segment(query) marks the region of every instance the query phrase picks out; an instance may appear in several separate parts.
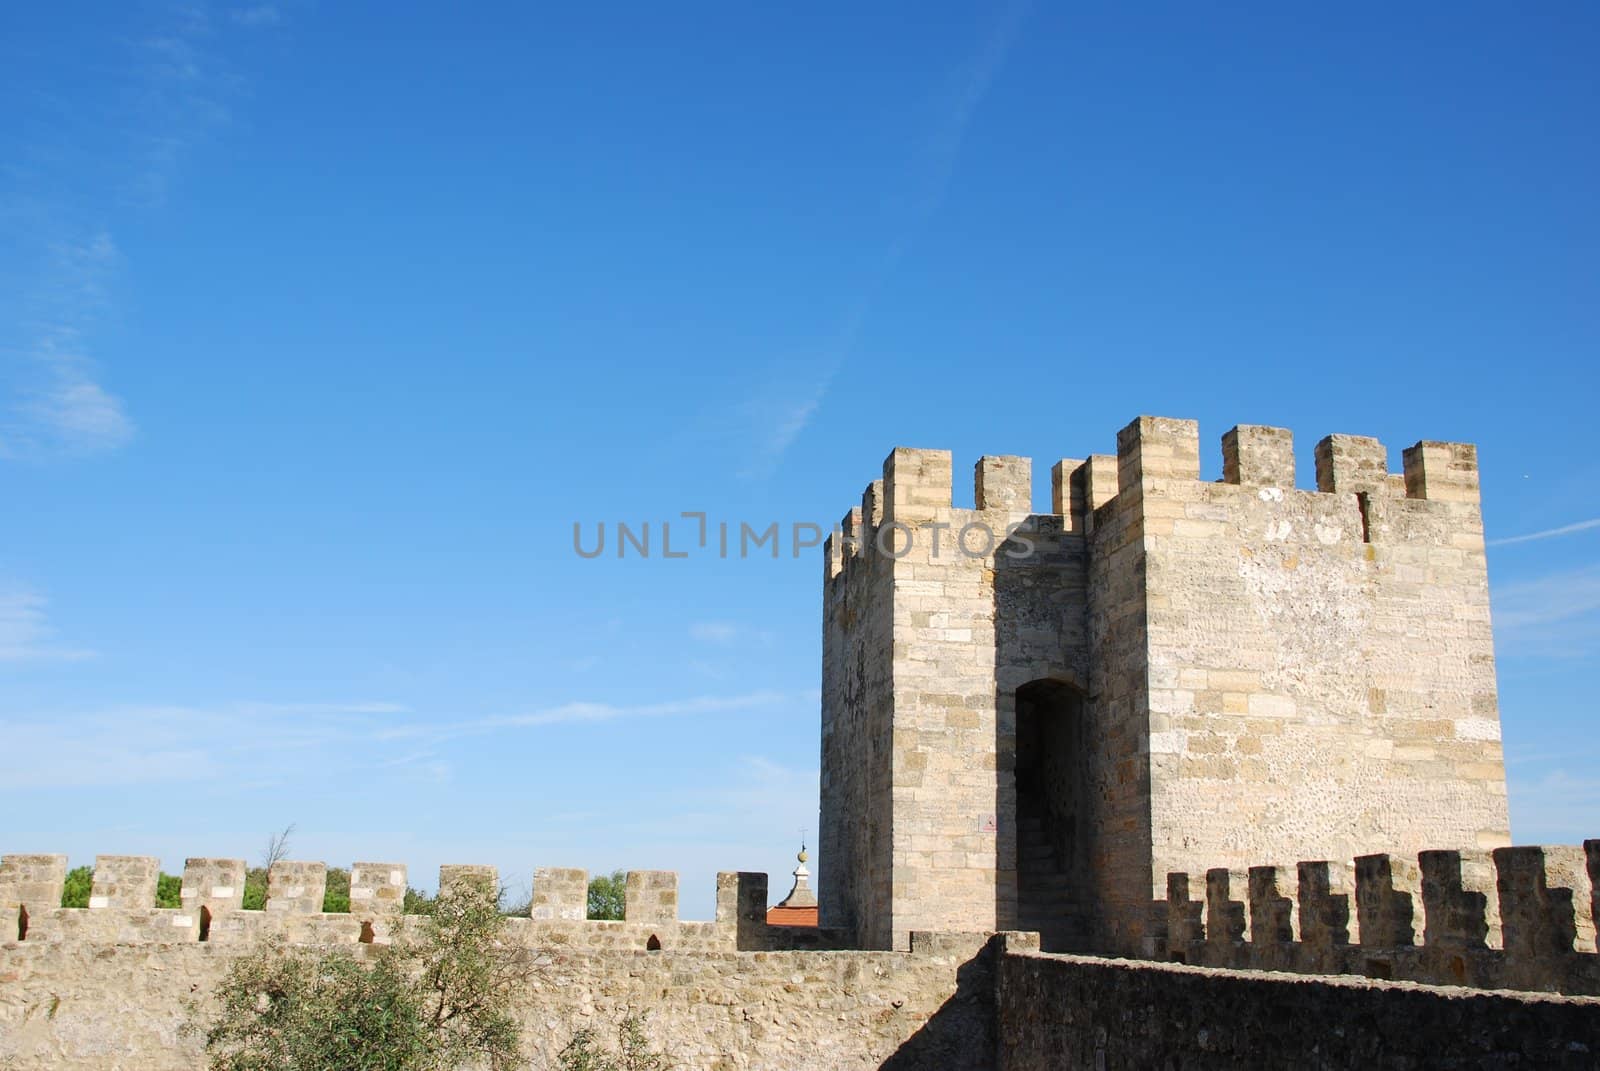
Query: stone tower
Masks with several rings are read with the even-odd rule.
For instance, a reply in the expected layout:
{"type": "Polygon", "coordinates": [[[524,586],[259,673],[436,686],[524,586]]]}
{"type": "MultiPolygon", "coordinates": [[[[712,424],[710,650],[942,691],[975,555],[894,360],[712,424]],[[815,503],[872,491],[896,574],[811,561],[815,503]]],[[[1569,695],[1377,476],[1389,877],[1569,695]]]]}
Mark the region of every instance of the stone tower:
{"type": "Polygon", "coordinates": [[[820,876],[822,925],[851,928],[864,948],[906,948],[909,930],[1040,929],[1047,947],[1149,952],[1152,902],[1163,899],[1167,871],[1411,851],[1442,845],[1493,847],[1509,843],[1476,457],[1471,445],[1422,441],[1404,452],[1404,476],[1388,474],[1385,448],[1374,439],[1332,435],[1316,445],[1316,491],[1296,490],[1292,437],[1286,429],[1240,425],[1223,437],[1223,481],[1200,482],[1198,431],[1194,421],[1141,417],[1119,433],[1116,454],[1056,463],[1049,511],[1034,512],[1029,459],[985,456],[976,463],[974,508],[954,507],[949,452],[897,448],[826,546],[820,876]]]}

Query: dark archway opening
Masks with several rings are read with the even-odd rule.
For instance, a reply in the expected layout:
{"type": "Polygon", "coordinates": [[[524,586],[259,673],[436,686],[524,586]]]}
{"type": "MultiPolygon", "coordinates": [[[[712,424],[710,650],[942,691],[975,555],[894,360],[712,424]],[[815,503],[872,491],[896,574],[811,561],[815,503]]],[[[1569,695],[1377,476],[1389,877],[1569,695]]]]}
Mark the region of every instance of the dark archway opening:
{"type": "Polygon", "coordinates": [[[25,905],[19,907],[18,926],[18,941],[26,941],[29,926],[29,915],[25,905]]]}
{"type": "Polygon", "coordinates": [[[657,935],[652,934],[647,941],[646,949],[649,951],[661,951],[662,945],[657,935]]]}
{"type": "Polygon", "coordinates": [[[1087,937],[1088,852],[1085,807],[1085,750],[1083,738],[1083,695],[1076,687],[1055,680],[1038,680],[1020,687],[1016,694],[1016,791],[1018,924],[1021,929],[1039,931],[1045,951],[1070,951],[1085,948],[1087,937]]]}
{"type": "Polygon", "coordinates": [[[199,914],[199,928],[198,941],[205,942],[209,940],[210,931],[212,920],[212,914],[208,907],[201,906],[199,914]]]}

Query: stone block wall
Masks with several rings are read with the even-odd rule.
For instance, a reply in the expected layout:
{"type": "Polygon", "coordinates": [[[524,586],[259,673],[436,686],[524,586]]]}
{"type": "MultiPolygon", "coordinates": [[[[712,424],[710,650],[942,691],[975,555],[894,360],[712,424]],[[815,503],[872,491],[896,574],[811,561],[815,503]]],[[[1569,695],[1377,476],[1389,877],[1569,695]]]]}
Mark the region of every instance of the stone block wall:
{"type": "Polygon", "coordinates": [[[1600,997],[1600,962],[1596,942],[1597,917],[1593,871],[1600,856],[1600,839],[1583,845],[1423,851],[1414,856],[1367,855],[1348,862],[1306,861],[1290,867],[1263,865],[1243,870],[1219,867],[1198,873],[1168,873],[1166,899],[1157,905],[1159,957],[1190,964],[1328,975],[1344,974],[1490,989],[1538,990],[1600,997]]]}
{"type": "Polygon", "coordinates": [[[1050,1071],[1062,1067],[1138,1071],[1148,1068],[1229,1069],[1245,1067],[1313,1069],[1384,1068],[1592,1068],[1600,1054],[1600,1000],[1467,990],[1363,979],[1293,977],[1277,974],[1031,953],[1007,953],[1000,958],[997,1004],[1000,1010],[998,1067],[1006,1071],[1050,1071]]]}
{"type": "MultiPolygon", "coordinates": [[[[750,1069],[991,1068],[995,1055],[994,958],[983,935],[917,936],[910,952],[802,952],[660,951],[550,946],[529,949],[512,1011],[524,1034],[524,1056],[531,1067],[555,1066],[556,1055],[579,1028],[592,1028],[608,1042],[624,1015],[643,1014],[650,1039],[684,1071],[750,1069]]],[[[199,1071],[207,1065],[200,1036],[185,1027],[209,1011],[208,1001],[228,967],[251,946],[213,942],[153,946],[81,942],[25,942],[0,945],[0,1066],[12,1071],[199,1071]]],[[[348,951],[358,957],[368,954],[357,944],[348,951]]]]}
{"type": "Polygon", "coordinates": [[[949,452],[898,448],[828,546],[823,678],[822,917],[873,947],[903,947],[909,929],[1004,928],[1019,923],[1018,860],[1026,855],[1017,802],[1017,689],[1043,680],[1076,690],[1079,882],[1063,908],[1088,914],[1096,948],[1150,955],[1159,925],[1149,912],[1167,872],[1220,865],[1244,868],[1263,858],[1347,858],[1377,850],[1412,853],[1440,844],[1492,849],[1510,843],[1475,452],[1470,445],[1423,442],[1405,451],[1404,475],[1388,473],[1385,448],[1374,439],[1331,435],[1316,446],[1317,490],[1296,489],[1293,437],[1286,429],[1241,424],[1223,436],[1223,481],[1201,482],[1198,426],[1191,421],[1142,416],[1118,433],[1117,453],[1054,466],[1051,514],[1032,513],[1030,461],[988,456],[976,463],[973,509],[953,505],[949,452]]]}

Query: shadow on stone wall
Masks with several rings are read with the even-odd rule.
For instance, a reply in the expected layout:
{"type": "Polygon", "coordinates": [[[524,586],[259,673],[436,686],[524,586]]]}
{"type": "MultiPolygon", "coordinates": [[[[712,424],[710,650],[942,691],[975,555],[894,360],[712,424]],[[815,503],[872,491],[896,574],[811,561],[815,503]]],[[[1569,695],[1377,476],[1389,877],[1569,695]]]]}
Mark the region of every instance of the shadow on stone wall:
{"type": "Polygon", "coordinates": [[[924,1071],[931,1068],[958,1068],[984,1071],[995,1066],[997,1038],[996,970],[1004,938],[998,936],[991,939],[971,958],[957,969],[955,991],[928,1020],[925,1024],[908,1038],[895,1053],[879,1066],[884,1071],[924,1071]]]}

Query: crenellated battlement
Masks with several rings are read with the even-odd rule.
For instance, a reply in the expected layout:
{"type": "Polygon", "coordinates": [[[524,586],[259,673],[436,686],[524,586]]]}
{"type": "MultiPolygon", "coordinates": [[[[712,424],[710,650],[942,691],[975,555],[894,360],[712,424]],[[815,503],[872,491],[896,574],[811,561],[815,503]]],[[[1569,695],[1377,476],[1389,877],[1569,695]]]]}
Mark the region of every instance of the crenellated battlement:
{"type": "MultiPolygon", "coordinates": [[[[350,868],[349,912],[323,912],[328,869],[324,862],[281,860],[268,868],[266,902],[261,910],[245,910],[243,902],[247,865],[243,859],[191,858],[185,862],[179,908],[155,907],[160,861],[156,857],[100,855],[95,858],[93,889],[88,908],[61,908],[67,870],[65,855],[7,855],[0,858],[0,942],[71,942],[96,944],[247,943],[273,938],[299,944],[386,943],[403,924],[408,871],[404,863],[356,862],[350,868]]],[[[845,934],[808,927],[769,926],[766,922],[768,883],[765,873],[725,872],[717,875],[715,920],[689,922],[678,918],[678,878],[675,872],[634,870],[625,875],[623,921],[587,919],[588,872],[571,868],[536,869],[529,914],[507,920],[512,939],[530,947],[706,951],[846,948],[845,934]]],[[[444,864],[438,872],[441,892],[470,884],[498,892],[500,879],[494,866],[444,864]]]]}
{"type": "Polygon", "coordinates": [[[1200,876],[1185,872],[1168,873],[1166,900],[1155,902],[1160,957],[1196,965],[1293,971],[1311,974],[1350,974],[1448,985],[1554,991],[1567,994],[1600,995],[1600,959],[1595,934],[1600,921],[1600,839],[1581,846],[1522,846],[1493,849],[1427,850],[1412,856],[1381,854],[1360,856],[1348,862],[1310,861],[1287,867],[1212,868],[1200,876]]]}
{"type": "MultiPolygon", "coordinates": [[[[1143,415],[1117,433],[1117,454],[1092,455],[1086,460],[1062,459],[1051,466],[1051,496],[1048,509],[1036,511],[1032,492],[1032,458],[986,454],[974,463],[972,508],[954,506],[953,461],[950,451],[896,447],[884,461],[882,478],[867,484],[860,507],[850,509],[827,542],[827,577],[839,577],[852,559],[877,552],[895,557],[904,537],[879,545],[875,537],[883,524],[915,527],[983,518],[1059,517],[1064,533],[1088,534],[1098,512],[1119,497],[1141,500],[1145,486],[1174,481],[1200,482],[1200,441],[1197,421],[1143,415]]],[[[1479,499],[1476,448],[1471,444],[1423,440],[1403,450],[1403,472],[1389,473],[1387,448],[1375,438],[1337,434],[1325,436],[1315,446],[1315,480],[1310,488],[1297,488],[1293,433],[1288,428],[1240,424],[1221,436],[1222,478],[1209,486],[1310,495],[1363,496],[1351,533],[1356,539],[1371,542],[1371,525],[1364,522],[1370,498],[1476,506],[1479,499]]],[[[1406,539],[1406,528],[1388,527],[1385,534],[1406,539]]]]}

